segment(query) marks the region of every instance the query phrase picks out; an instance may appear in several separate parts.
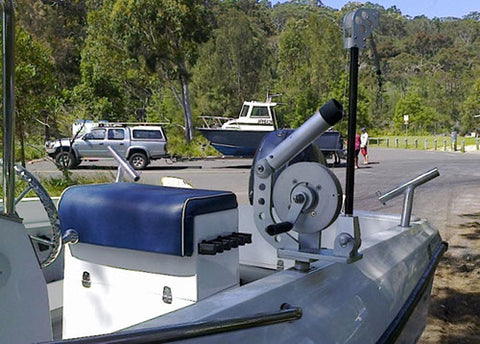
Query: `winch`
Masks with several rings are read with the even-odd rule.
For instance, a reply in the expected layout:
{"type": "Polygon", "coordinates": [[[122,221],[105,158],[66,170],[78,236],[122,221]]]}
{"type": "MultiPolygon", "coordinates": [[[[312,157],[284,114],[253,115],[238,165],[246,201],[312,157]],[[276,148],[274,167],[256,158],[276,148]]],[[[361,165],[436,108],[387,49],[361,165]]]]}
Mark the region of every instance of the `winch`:
{"type": "Polygon", "coordinates": [[[328,260],[348,263],[361,258],[358,249],[360,245],[360,232],[357,218],[353,216],[339,216],[342,206],[343,195],[340,183],[334,174],[322,163],[311,161],[290,162],[301,159],[295,158],[318,137],[342,118],[343,108],[337,100],[330,100],[304,124],[285,138],[271,150],[260,148],[254,162],[251,200],[254,208],[254,219],[257,227],[264,239],[276,248],[279,258],[295,259],[297,268],[303,270],[309,268],[309,263],[316,260],[328,260]],[[329,249],[321,247],[321,232],[338,220],[337,233],[333,249],[329,249]]]}

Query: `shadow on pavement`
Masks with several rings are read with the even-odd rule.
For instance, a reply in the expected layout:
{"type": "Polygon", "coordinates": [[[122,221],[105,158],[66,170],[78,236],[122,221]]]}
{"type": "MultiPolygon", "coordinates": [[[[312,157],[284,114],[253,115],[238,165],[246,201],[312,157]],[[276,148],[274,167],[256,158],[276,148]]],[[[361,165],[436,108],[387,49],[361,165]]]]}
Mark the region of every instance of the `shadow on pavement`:
{"type": "Polygon", "coordinates": [[[175,170],[194,169],[202,169],[202,166],[198,165],[191,165],[187,166],[148,166],[143,170],[146,171],[156,171],[175,170]]]}
{"type": "Polygon", "coordinates": [[[252,164],[247,164],[243,165],[239,165],[225,166],[217,167],[215,168],[222,169],[251,169],[252,164]]]}
{"type": "MultiPolygon", "coordinates": [[[[174,166],[170,165],[168,166],[148,166],[143,170],[146,171],[163,171],[174,170],[195,169],[200,169],[203,167],[198,165],[188,166],[174,166]]],[[[73,169],[71,169],[72,171],[89,170],[109,170],[113,171],[118,169],[118,166],[110,166],[86,165],[84,166],[79,166],[73,169]]]]}

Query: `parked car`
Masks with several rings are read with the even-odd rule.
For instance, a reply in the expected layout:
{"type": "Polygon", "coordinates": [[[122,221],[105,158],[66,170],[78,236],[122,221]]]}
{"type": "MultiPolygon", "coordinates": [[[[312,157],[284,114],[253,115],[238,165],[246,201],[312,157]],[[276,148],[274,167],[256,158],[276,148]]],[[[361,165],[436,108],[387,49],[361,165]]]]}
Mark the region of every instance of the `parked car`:
{"type": "Polygon", "coordinates": [[[90,160],[108,159],[112,157],[107,147],[111,146],[124,156],[135,169],[139,170],[143,169],[153,160],[167,157],[167,139],[162,126],[122,126],[114,125],[112,126],[103,126],[95,127],[80,137],[74,140],[72,145],[70,146],[72,140],[67,138],[46,142],[46,150],[49,156],[55,159],[57,164],[71,168],[78,166],[84,160],[90,160]]]}

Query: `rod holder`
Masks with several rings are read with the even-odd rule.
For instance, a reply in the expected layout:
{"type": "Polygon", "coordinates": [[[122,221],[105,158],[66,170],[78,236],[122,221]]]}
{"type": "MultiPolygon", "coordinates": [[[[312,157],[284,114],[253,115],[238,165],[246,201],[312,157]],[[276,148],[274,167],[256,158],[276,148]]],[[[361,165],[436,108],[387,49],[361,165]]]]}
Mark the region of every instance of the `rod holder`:
{"type": "Polygon", "coordinates": [[[401,185],[396,187],[382,195],[377,199],[384,204],[388,201],[402,194],[404,195],[404,199],[400,226],[405,227],[410,227],[410,223],[411,215],[413,204],[414,192],[415,188],[439,176],[438,168],[434,168],[424,173],[401,185]]]}
{"type": "Polygon", "coordinates": [[[256,175],[262,178],[268,178],[274,171],[279,169],[292,159],[328,129],[342,119],[343,113],[343,107],[337,100],[332,99],[325,104],[311,117],[301,126],[271,151],[269,155],[255,166],[256,175]]]}
{"type": "Polygon", "coordinates": [[[125,171],[130,177],[131,177],[133,181],[137,182],[140,178],[140,176],[134,169],[126,160],[124,157],[120,155],[116,149],[111,146],[108,146],[109,151],[110,151],[114,158],[119,164],[116,180],[117,183],[122,181],[123,176],[125,171]]]}

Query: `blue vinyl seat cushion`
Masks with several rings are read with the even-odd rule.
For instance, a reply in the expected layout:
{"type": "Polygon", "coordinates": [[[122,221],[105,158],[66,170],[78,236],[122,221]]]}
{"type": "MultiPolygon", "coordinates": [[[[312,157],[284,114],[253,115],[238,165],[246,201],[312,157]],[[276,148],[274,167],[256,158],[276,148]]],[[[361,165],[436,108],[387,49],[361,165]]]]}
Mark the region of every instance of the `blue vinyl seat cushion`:
{"type": "Polygon", "coordinates": [[[236,208],[237,204],[236,196],[232,192],[195,189],[176,188],[142,184],[124,183],[105,184],[74,186],[67,189],[63,194],[59,203],[58,209],[62,232],[73,228],[79,235],[79,241],[83,243],[160,253],[181,256],[191,256],[193,252],[193,217],[198,215],[236,208]]]}

